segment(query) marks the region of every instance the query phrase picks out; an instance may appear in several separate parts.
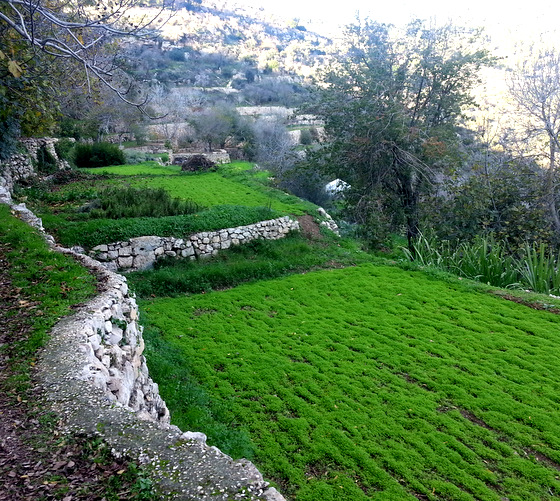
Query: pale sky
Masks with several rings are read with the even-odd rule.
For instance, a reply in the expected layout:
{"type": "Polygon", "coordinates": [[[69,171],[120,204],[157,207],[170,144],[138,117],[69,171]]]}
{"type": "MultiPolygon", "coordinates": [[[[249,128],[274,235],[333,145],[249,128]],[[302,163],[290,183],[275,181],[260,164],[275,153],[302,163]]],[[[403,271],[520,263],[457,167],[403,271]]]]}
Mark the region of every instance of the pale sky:
{"type": "Polygon", "coordinates": [[[433,19],[439,24],[451,19],[457,24],[472,24],[486,27],[491,31],[497,30],[516,32],[522,40],[526,30],[532,33],[549,33],[560,25],[560,1],[549,0],[530,2],[526,0],[468,0],[462,3],[455,0],[285,0],[230,0],[240,4],[249,4],[280,15],[288,19],[297,18],[305,25],[309,19],[320,20],[331,26],[344,25],[352,21],[359,10],[361,17],[369,17],[373,20],[401,25],[413,18],[433,19]]]}

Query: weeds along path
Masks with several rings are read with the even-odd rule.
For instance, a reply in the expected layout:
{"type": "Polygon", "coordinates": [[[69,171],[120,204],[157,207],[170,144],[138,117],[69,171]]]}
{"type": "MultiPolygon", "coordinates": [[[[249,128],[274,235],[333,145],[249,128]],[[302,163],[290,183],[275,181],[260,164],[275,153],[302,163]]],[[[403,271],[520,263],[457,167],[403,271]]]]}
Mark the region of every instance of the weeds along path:
{"type": "Polygon", "coordinates": [[[236,287],[226,291],[186,297],[143,301],[150,372],[157,381],[177,424],[207,432],[215,445],[231,451],[254,451],[256,465],[292,500],[432,499],[475,500],[545,500],[560,497],[560,317],[477,292],[457,282],[443,282],[419,272],[363,264],[354,268],[320,271],[236,287]]]}

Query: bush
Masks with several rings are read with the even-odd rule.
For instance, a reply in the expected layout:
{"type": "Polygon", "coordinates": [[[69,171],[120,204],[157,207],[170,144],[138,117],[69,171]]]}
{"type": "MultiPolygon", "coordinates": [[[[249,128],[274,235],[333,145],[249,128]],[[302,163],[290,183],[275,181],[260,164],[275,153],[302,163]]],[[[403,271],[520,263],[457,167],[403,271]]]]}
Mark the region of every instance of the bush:
{"type": "Polygon", "coordinates": [[[37,151],[37,168],[39,173],[46,174],[54,174],[57,170],[57,163],[55,159],[43,144],[37,151]]]}
{"type": "Polygon", "coordinates": [[[190,214],[201,210],[200,206],[193,201],[174,198],[163,188],[154,189],[150,188],[109,187],[99,193],[99,198],[86,207],[92,218],[104,218],[113,219],[143,217],[158,217],[190,214]]]}
{"type": "Polygon", "coordinates": [[[72,152],[76,142],[68,138],[61,138],[54,145],[56,153],[60,160],[73,161],[73,157],[72,152]]]}
{"type": "Polygon", "coordinates": [[[310,129],[301,129],[300,134],[300,144],[303,145],[308,145],[312,144],[313,140],[313,135],[310,129]]]}
{"type": "Polygon", "coordinates": [[[88,144],[78,144],[75,148],[75,162],[78,167],[102,167],[114,165],[121,165],[125,164],[125,156],[122,150],[121,151],[117,145],[101,142],[100,143],[88,144]]]}

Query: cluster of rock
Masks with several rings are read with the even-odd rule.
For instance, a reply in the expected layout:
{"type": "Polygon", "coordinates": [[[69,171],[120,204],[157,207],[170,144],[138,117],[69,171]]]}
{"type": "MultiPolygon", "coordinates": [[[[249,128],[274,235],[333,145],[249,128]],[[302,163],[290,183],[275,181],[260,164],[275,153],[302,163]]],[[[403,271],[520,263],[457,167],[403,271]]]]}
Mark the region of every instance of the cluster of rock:
{"type": "MultiPolygon", "coordinates": [[[[168,423],[170,419],[169,410],[159,394],[158,385],[150,379],[144,355],[144,341],[142,335],[142,326],[138,325],[138,308],[134,299],[129,295],[125,277],[114,274],[106,274],[105,291],[88,303],[88,313],[77,314],[74,320],[76,329],[81,338],[79,348],[84,353],[88,363],[82,370],[80,377],[102,390],[108,398],[136,412],[140,418],[168,423]]],[[[100,265],[91,260],[88,267],[93,268],[100,265]]]]}
{"type": "Polygon", "coordinates": [[[67,162],[58,158],[54,145],[59,141],[55,138],[29,138],[19,140],[28,153],[16,153],[6,160],[0,162],[0,184],[11,192],[15,182],[37,175],[33,164],[38,162],[37,151],[43,147],[47,150],[56,162],[59,169],[65,169],[70,167],[67,162]]]}
{"type": "Polygon", "coordinates": [[[340,236],[339,229],[338,225],[336,223],[330,215],[323,208],[319,207],[318,210],[319,215],[323,218],[324,218],[324,220],[320,222],[320,225],[326,227],[337,235],[340,236]]]}
{"type": "Polygon", "coordinates": [[[275,240],[285,237],[290,231],[299,229],[299,223],[290,219],[288,215],[280,218],[264,221],[250,225],[224,229],[217,231],[196,233],[185,239],[170,237],[148,236],[132,238],[128,240],[94,247],[88,254],[104,264],[108,269],[136,271],[150,269],[157,260],[165,257],[182,259],[187,258],[191,259],[208,257],[217,254],[220,250],[257,239],[275,240]]]}
{"type": "Polygon", "coordinates": [[[203,153],[175,152],[173,156],[172,163],[176,165],[181,165],[187,160],[191,157],[195,155],[202,155],[212,162],[216,164],[221,164],[230,163],[231,161],[229,154],[226,150],[218,150],[213,152],[203,153]]]}

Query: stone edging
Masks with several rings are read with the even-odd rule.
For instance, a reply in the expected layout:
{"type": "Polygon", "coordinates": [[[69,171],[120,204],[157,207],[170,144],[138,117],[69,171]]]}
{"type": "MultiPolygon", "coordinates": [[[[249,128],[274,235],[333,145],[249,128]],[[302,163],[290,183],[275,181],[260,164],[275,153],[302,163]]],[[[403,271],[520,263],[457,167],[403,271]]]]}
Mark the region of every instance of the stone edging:
{"type": "Polygon", "coordinates": [[[169,424],[169,412],[158,391],[158,386],[150,379],[142,352],[144,347],[142,328],[137,322],[138,309],[134,298],[129,294],[125,277],[114,273],[92,258],[57,245],[52,237],[44,233],[41,221],[22,204],[16,206],[11,199],[11,186],[0,176],[0,202],[10,205],[14,213],[43,234],[51,249],[74,257],[97,276],[101,291],[99,295],[77,308],[76,313],[59,321],[52,330],[50,339],[41,356],[37,373],[51,407],[61,416],[67,431],[99,436],[111,446],[113,454],[132,458],[146,465],[160,492],[169,499],[191,500],[196,499],[241,499],[279,501],[285,500],[274,488],[270,488],[253,464],[246,460],[234,461],[216,448],[206,445],[206,435],[195,432],[182,432],[178,427],[169,424]]]}
{"type": "Polygon", "coordinates": [[[290,219],[288,215],[277,219],[263,221],[250,225],[224,229],[217,231],[196,233],[185,239],[170,237],[146,236],[134,238],[124,241],[95,247],[89,252],[90,256],[102,262],[109,269],[116,271],[117,269],[131,271],[150,269],[158,259],[165,257],[194,259],[198,257],[204,258],[217,254],[219,250],[226,249],[233,245],[249,242],[256,239],[264,239],[275,240],[285,237],[290,231],[299,229],[299,223],[290,219]]]}

